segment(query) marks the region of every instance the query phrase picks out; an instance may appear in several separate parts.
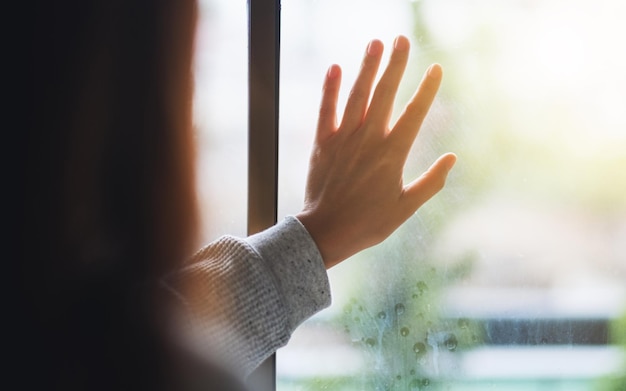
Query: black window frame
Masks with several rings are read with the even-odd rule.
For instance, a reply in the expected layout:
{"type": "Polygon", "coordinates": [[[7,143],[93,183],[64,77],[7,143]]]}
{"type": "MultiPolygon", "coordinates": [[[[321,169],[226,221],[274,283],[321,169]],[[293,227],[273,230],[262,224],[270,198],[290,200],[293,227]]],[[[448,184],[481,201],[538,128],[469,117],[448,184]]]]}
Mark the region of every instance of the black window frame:
{"type": "MultiPolygon", "coordinates": [[[[251,235],[270,227],[276,223],[277,217],[278,165],[279,81],[280,51],[280,0],[247,0],[248,20],[248,176],[247,234],[251,235]]],[[[276,361],[274,353],[250,377],[249,382],[254,391],[276,391],[276,361]]]]}

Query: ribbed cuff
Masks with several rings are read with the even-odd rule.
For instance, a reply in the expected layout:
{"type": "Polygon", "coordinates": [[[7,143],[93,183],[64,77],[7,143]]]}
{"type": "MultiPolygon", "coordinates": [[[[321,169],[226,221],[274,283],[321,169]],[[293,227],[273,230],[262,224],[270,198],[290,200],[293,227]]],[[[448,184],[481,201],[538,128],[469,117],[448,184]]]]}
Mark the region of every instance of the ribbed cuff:
{"type": "Polygon", "coordinates": [[[296,217],[289,216],[274,226],[262,232],[249,237],[247,241],[261,256],[275,278],[276,283],[286,306],[286,313],[290,332],[311,316],[330,305],[331,301],[330,286],[324,263],[315,243],[306,229],[296,217]]]}

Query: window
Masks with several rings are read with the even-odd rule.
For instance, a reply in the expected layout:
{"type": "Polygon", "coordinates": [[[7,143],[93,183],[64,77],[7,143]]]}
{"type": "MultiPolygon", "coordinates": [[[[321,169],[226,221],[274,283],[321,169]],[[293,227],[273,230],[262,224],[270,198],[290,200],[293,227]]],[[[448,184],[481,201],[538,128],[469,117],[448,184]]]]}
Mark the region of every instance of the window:
{"type": "MultiPolygon", "coordinates": [[[[400,110],[430,62],[442,63],[445,80],[406,169],[407,180],[416,176],[442,152],[454,151],[460,157],[445,189],[384,243],[330,270],[334,305],[301,326],[288,346],[277,353],[277,390],[475,390],[624,390],[626,335],[626,124],[626,55],[621,38],[626,36],[626,6],[617,0],[582,1],[478,0],[282,0],[281,37],[279,186],[278,219],[301,208],[308,155],[313,137],[323,75],[332,62],[344,68],[342,103],[346,97],[368,40],[379,37],[389,48],[395,35],[404,34],[412,40],[412,55],[397,102],[400,110]]],[[[225,0],[203,0],[198,47],[197,120],[201,150],[200,182],[208,209],[207,240],[225,232],[244,235],[246,193],[247,28],[245,3],[225,0]]]]}
{"type": "Polygon", "coordinates": [[[199,5],[199,17],[196,42],[196,53],[194,117],[198,149],[198,183],[201,212],[203,220],[202,238],[206,242],[225,234],[246,236],[247,166],[248,57],[247,15],[245,2],[238,2],[219,0],[200,0],[199,5]]]}
{"type": "Polygon", "coordinates": [[[297,211],[302,201],[307,158],[313,134],[323,75],[329,64],[339,63],[344,70],[344,101],[358,70],[364,47],[371,38],[381,38],[388,48],[397,33],[411,37],[413,52],[396,105],[401,109],[429,64],[437,61],[444,66],[444,83],[407,166],[407,178],[414,178],[441,153],[454,150],[460,157],[446,188],[382,245],[360,254],[330,271],[334,305],[299,328],[288,347],[277,352],[278,390],[410,390],[414,389],[583,390],[600,389],[609,378],[625,373],[624,352],[611,329],[626,311],[626,150],[626,77],[626,52],[620,49],[625,32],[626,5],[608,0],[593,3],[578,1],[408,0],[282,0],[282,16],[279,216],[297,211]]]}

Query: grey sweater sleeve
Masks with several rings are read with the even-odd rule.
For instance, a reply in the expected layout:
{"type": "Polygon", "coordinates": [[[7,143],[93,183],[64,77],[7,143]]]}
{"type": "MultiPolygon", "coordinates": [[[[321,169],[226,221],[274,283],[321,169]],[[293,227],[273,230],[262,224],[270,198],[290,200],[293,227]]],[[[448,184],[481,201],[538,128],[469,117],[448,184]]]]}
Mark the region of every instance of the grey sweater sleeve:
{"type": "Polygon", "coordinates": [[[185,303],[189,313],[192,339],[195,349],[212,356],[241,375],[246,376],[278,348],[286,344],[295,328],[310,316],[330,305],[330,290],[327,276],[321,256],[314,242],[302,224],[294,217],[289,217],[265,231],[245,239],[225,236],[203,248],[193,258],[192,263],[166,281],[169,287],[175,291],[185,303]]]}

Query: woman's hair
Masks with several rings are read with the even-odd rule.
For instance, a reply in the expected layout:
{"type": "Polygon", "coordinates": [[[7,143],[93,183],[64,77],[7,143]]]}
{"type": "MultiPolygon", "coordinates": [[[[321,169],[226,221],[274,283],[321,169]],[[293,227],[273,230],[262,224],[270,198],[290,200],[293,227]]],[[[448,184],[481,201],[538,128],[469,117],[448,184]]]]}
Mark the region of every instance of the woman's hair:
{"type": "Polygon", "coordinates": [[[19,169],[18,204],[15,208],[17,240],[13,244],[18,265],[18,330],[23,339],[15,357],[18,368],[36,372],[41,379],[23,379],[66,389],[105,388],[144,384],[140,373],[157,368],[166,348],[160,348],[160,324],[166,317],[157,279],[182,264],[196,243],[196,195],[194,187],[194,153],[191,118],[193,78],[192,59],[196,6],[194,0],[79,0],[58,2],[29,0],[29,17],[23,42],[27,58],[23,87],[27,96],[22,105],[23,119],[15,132],[19,134],[18,152],[13,162],[19,169]]]}

